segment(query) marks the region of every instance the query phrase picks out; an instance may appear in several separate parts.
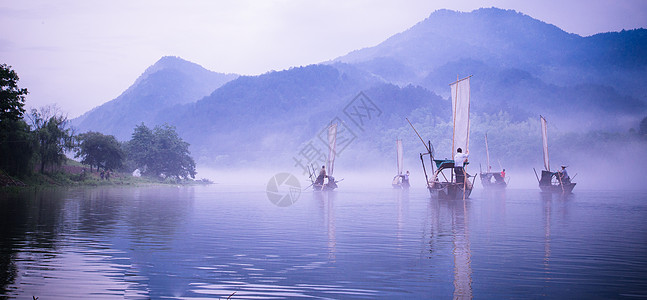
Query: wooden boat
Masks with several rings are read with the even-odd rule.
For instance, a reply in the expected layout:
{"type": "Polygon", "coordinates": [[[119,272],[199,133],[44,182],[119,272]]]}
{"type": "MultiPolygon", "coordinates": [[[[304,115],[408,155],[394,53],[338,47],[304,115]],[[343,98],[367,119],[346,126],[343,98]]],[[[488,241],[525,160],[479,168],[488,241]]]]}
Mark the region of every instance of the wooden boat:
{"type": "MultiPolygon", "coordinates": [[[[570,180],[572,179],[565,174],[565,171],[553,172],[550,169],[548,149],[547,123],[544,117],[540,116],[542,136],[544,167],[545,168],[541,173],[541,178],[539,178],[535,169],[533,168],[539,184],[539,186],[542,192],[571,193],[576,184],[570,180]]],[[[562,166],[563,171],[567,166],[562,166]]]]}
{"type": "Polygon", "coordinates": [[[482,186],[487,189],[494,188],[506,188],[507,184],[505,176],[505,168],[500,172],[491,172],[491,167],[490,162],[488,142],[487,138],[487,134],[485,134],[486,158],[486,173],[480,170],[479,175],[481,182],[482,186]]]}
{"type": "Polygon", "coordinates": [[[399,138],[398,140],[396,140],[397,174],[393,179],[392,184],[393,188],[398,189],[408,189],[410,186],[408,178],[408,172],[407,175],[403,174],[403,151],[402,142],[399,138]]]}
{"type": "Polygon", "coordinates": [[[336,180],[333,176],[335,156],[336,154],[336,147],[337,123],[329,125],[328,132],[329,154],[326,162],[327,170],[324,175],[321,174],[317,175],[316,170],[313,166],[310,172],[310,178],[312,182],[312,186],[314,191],[324,191],[333,190],[339,187],[337,183],[342,180],[336,180]]]}
{"type": "MultiPolygon", "coordinates": [[[[465,171],[464,176],[456,176],[454,170],[455,160],[440,160],[434,159],[434,152],[433,147],[430,141],[426,145],[411,123],[409,122],[412,127],[427,149],[427,153],[420,153],[420,157],[427,184],[431,197],[441,199],[465,199],[470,196],[473,186],[474,181],[470,182],[469,178],[472,177],[465,171]],[[425,156],[429,156],[432,177],[429,179],[425,162],[425,156]]],[[[469,118],[470,96],[470,80],[471,76],[458,80],[451,84],[453,123],[452,156],[453,158],[457,148],[464,149],[466,153],[469,153],[469,118]]],[[[466,162],[463,167],[466,167],[466,162]]]]}

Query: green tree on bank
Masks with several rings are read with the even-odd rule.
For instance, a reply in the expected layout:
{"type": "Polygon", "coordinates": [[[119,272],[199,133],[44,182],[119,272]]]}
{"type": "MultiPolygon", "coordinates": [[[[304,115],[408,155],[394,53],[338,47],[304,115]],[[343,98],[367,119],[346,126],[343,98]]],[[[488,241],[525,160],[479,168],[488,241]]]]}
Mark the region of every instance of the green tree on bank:
{"type": "Polygon", "coordinates": [[[28,117],[31,122],[32,130],[35,141],[35,151],[38,155],[38,160],[40,167],[40,172],[44,174],[46,167],[60,166],[67,159],[65,155],[65,150],[72,150],[75,146],[73,140],[74,134],[71,128],[68,127],[68,122],[67,117],[60,114],[54,106],[40,108],[40,110],[32,109],[28,117]]]}
{"type": "Polygon", "coordinates": [[[89,131],[85,133],[81,134],[76,137],[78,144],[75,157],[82,158],[81,163],[89,165],[91,169],[96,165],[97,171],[101,168],[105,170],[114,170],[121,168],[125,155],[119,143],[113,135],[104,135],[98,132],[89,131]]]}
{"type": "Polygon", "coordinates": [[[28,89],[18,87],[19,78],[16,72],[5,64],[0,64],[0,168],[13,175],[24,175],[30,173],[33,154],[33,150],[32,139],[30,129],[26,122],[22,118],[24,113],[25,97],[28,93],[28,89]]]}
{"type": "Polygon", "coordinates": [[[141,169],[142,173],[151,176],[161,176],[183,178],[195,178],[196,173],[194,160],[190,155],[189,144],[183,141],[176,132],[174,127],[166,124],[161,126],[157,126],[152,130],[142,123],[135,128],[131,139],[126,145],[128,156],[135,168],[141,169]]]}

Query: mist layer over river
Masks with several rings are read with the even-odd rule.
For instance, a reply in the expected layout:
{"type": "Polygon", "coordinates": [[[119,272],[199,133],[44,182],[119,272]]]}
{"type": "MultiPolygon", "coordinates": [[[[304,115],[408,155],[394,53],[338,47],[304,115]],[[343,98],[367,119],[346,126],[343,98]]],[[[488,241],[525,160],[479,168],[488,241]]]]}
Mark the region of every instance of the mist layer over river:
{"type": "Polygon", "coordinates": [[[53,299],[148,298],[226,298],[233,294],[232,299],[267,298],[363,298],[367,299],[422,298],[634,298],[647,297],[647,192],[577,190],[570,196],[541,194],[538,189],[512,189],[496,192],[475,189],[469,199],[456,201],[432,200],[424,188],[412,188],[409,192],[389,188],[373,189],[346,188],[342,183],[336,192],[303,192],[293,195],[296,202],[283,208],[270,202],[265,187],[224,185],[185,187],[158,187],[31,190],[15,194],[0,194],[1,229],[0,270],[0,297],[53,299]]]}

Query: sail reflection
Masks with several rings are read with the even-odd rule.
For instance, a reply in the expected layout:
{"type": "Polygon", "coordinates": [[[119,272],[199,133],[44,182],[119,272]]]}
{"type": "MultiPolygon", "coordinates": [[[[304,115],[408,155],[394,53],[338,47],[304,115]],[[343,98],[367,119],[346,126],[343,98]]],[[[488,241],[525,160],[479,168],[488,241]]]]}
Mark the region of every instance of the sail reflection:
{"type": "Polygon", "coordinates": [[[326,228],[327,234],[327,240],[328,258],[331,262],[335,262],[336,258],[336,245],[335,222],[335,208],[334,204],[336,197],[336,192],[332,191],[327,191],[323,192],[317,192],[313,193],[315,200],[319,203],[321,210],[323,214],[323,221],[326,228]]]}
{"type": "Polygon", "coordinates": [[[550,269],[551,247],[551,215],[552,197],[552,193],[541,193],[542,199],[543,208],[544,226],[544,269],[546,273],[546,280],[550,279],[550,269]]]}
{"type": "Polygon", "coordinates": [[[463,200],[452,203],[453,207],[452,214],[453,247],[454,263],[454,299],[469,299],[473,298],[472,291],[472,278],[471,257],[469,233],[469,221],[467,211],[467,201],[463,200]]]}
{"type": "Polygon", "coordinates": [[[393,193],[395,193],[395,198],[397,202],[397,225],[396,238],[398,243],[397,245],[399,249],[403,247],[403,236],[405,220],[409,217],[404,214],[408,211],[409,195],[409,189],[393,189],[393,193]]]}
{"type": "Polygon", "coordinates": [[[442,246],[447,243],[442,239],[449,237],[451,240],[451,254],[453,258],[453,299],[473,299],[472,282],[471,251],[469,225],[469,200],[444,200],[430,199],[428,207],[427,222],[431,225],[429,235],[429,259],[436,258],[433,256],[443,256],[442,251],[447,248],[442,246]],[[450,223],[450,228],[444,227],[450,223]]]}

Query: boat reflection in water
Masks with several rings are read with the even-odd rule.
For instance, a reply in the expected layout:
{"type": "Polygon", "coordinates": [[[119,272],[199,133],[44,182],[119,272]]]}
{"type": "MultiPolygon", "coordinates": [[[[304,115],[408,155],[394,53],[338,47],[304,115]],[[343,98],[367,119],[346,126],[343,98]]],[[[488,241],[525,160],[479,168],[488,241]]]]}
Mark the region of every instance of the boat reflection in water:
{"type": "Polygon", "coordinates": [[[443,249],[444,247],[435,248],[434,243],[442,243],[442,236],[451,234],[452,244],[451,251],[454,266],[453,271],[453,299],[473,299],[472,280],[471,251],[469,231],[469,200],[437,200],[430,200],[428,209],[431,227],[429,233],[430,243],[430,254],[436,255],[436,251],[443,249]],[[451,224],[451,228],[445,228],[446,224],[451,224]]]}
{"type": "Polygon", "coordinates": [[[322,222],[326,229],[327,236],[327,240],[328,258],[329,262],[336,262],[336,248],[337,240],[336,242],[335,223],[335,206],[336,192],[331,191],[326,193],[314,193],[313,195],[315,199],[319,206],[322,218],[322,222]]]}

